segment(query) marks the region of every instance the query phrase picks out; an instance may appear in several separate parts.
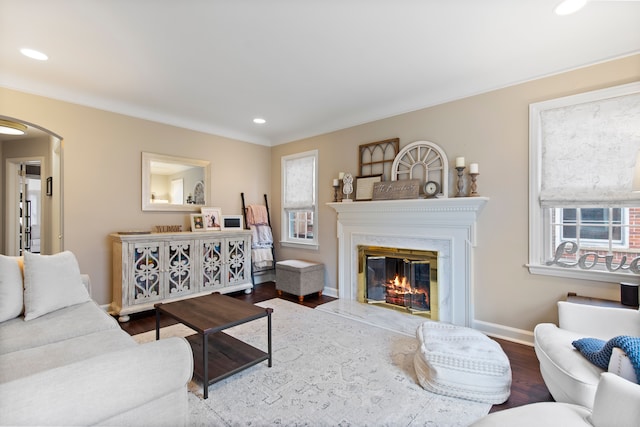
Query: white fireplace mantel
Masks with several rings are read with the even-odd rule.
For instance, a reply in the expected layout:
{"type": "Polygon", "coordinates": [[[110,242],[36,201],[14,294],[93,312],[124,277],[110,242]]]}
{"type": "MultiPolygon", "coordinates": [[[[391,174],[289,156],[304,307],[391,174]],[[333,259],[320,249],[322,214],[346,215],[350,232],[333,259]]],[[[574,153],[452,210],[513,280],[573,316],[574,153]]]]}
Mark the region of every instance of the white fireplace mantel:
{"type": "Polygon", "coordinates": [[[337,212],[338,262],[338,296],[342,299],[357,300],[358,246],[364,245],[438,251],[439,320],[469,327],[473,317],[471,301],[473,273],[473,249],[476,244],[476,224],[478,215],[489,199],[485,197],[463,197],[458,198],[392,200],[327,203],[337,212]]]}

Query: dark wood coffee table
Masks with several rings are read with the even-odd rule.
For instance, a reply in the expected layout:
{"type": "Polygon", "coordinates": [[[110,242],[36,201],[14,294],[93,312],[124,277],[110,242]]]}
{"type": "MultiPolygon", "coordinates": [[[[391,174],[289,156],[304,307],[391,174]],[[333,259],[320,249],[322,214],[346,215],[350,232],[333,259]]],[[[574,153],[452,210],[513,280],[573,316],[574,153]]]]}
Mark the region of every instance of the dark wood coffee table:
{"type": "Polygon", "coordinates": [[[243,301],[217,293],[208,295],[174,302],[156,304],[156,340],[159,340],[160,320],[160,315],[167,315],[197,332],[197,334],[186,337],[193,349],[194,361],[194,374],[202,380],[204,400],[208,398],[208,386],[240,371],[268,359],[268,366],[272,367],[272,351],[271,316],[273,309],[259,307],[243,301]],[[267,317],[268,352],[265,352],[222,332],[223,330],[264,317],[267,317]]]}

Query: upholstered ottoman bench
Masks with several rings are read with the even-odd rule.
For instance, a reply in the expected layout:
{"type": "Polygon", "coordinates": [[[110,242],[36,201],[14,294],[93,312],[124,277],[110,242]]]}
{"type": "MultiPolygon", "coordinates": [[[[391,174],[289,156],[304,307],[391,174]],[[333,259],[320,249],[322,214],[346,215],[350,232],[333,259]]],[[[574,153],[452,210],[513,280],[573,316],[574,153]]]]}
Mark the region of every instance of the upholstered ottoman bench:
{"type": "Polygon", "coordinates": [[[439,322],[427,321],[418,327],[416,334],[420,345],[414,357],[414,364],[419,384],[425,389],[438,394],[491,404],[499,404],[507,400],[510,394],[512,375],[509,360],[499,344],[478,331],[472,329],[439,322]]]}
{"type": "Polygon", "coordinates": [[[284,261],[280,261],[276,263],[276,289],[281,296],[283,291],[292,294],[297,295],[300,302],[304,301],[304,296],[316,292],[321,296],[324,286],[324,264],[303,260],[288,260],[284,261]]]}

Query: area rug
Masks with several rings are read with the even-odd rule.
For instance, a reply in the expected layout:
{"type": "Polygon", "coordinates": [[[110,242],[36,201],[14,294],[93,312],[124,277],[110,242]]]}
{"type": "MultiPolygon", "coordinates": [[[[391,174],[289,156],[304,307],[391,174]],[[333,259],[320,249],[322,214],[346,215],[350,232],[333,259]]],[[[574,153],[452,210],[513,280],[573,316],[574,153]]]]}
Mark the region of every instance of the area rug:
{"type": "MultiPolygon", "coordinates": [[[[417,345],[417,339],[319,310],[312,309],[280,299],[273,299],[256,305],[272,308],[273,366],[269,368],[266,361],[210,386],[208,400],[202,400],[202,387],[199,381],[189,383],[190,426],[404,426],[466,426],[488,413],[491,405],[437,395],[426,391],[418,385],[413,366],[413,358],[417,345]]],[[[267,349],[266,318],[228,329],[229,334],[261,349],[267,349]]],[[[161,336],[183,336],[193,332],[180,324],[161,329],[161,336]]],[[[140,343],[155,339],[155,331],[134,336],[140,343]]]]}

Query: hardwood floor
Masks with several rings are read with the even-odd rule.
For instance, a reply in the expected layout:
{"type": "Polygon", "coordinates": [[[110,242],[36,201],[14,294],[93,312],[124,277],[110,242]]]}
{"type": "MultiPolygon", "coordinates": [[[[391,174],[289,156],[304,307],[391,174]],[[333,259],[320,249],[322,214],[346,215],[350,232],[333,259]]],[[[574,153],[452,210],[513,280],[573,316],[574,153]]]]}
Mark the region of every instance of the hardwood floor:
{"type": "MultiPolygon", "coordinates": [[[[503,340],[494,339],[500,344],[510,360],[512,371],[512,380],[511,395],[508,401],[500,405],[494,405],[490,412],[494,412],[535,402],[553,401],[540,375],[538,362],[532,347],[503,340]]],[[[155,329],[155,316],[154,311],[131,315],[131,320],[126,323],[121,323],[122,328],[130,334],[133,335],[155,329]]],[[[257,286],[251,294],[245,294],[241,292],[229,294],[234,297],[251,303],[255,303],[278,297],[274,282],[268,282],[257,286]]],[[[327,302],[334,300],[334,298],[325,296],[310,295],[300,304],[312,308],[327,302]]],[[[298,298],[292,295],[283,294],[280,298],[299,304],[298,298]]],[[[167,326],[176,322],[171,319],[161,318],[161,326],[167,326]]]]}

